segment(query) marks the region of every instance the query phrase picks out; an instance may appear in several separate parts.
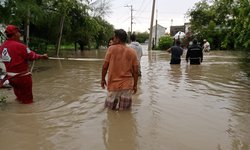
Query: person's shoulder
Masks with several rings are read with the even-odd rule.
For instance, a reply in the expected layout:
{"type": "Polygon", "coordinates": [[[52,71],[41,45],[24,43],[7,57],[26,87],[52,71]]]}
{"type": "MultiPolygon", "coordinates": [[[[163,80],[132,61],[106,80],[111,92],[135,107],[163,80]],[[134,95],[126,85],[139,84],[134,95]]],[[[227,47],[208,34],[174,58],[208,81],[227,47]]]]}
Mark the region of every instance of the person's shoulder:
{"type": "Polygon", "coordinates": [[[11,44],[9,45],[20,47],[27,47],[25,44],[20,41],[9,39],[11,40],[6,40],[5,44],[7,45],[11,44]]]}
{"type": "Polygon", "coordinates": [[[109,45],[108,51],[113,51],[120,48],[119,44],[114,44],[110,46],[109,45]]]}
{"type": "Polygon", "coordinates": [[[141,46],[141,44],[139,42],[135,41],[134,41],[129,44],[133,45],[137,47],[141,46]]]}
{"type": "Polygon", "coordinates": [[[179,46],[178,48],[181,50],[183,50],[183,47],[179,46]]]}
{"type": "Polygon", "coordinates": [[[136,54],[136,52],[134,48],[132,47],[126,46],[126,50],[130,53],[136,54]]]}
{"type": "Polygon", "coordinates": [[[125,49],[129,51],[134,51],[135,50],[133,46],[129,45],[124,47],[126,48],[125,49]]]}
{"type": "Polygon", "coordinates": [[[25,46],[26,48],[26,45],[20,41],[12,40],[12,43],[20,46],[25,46]]]}

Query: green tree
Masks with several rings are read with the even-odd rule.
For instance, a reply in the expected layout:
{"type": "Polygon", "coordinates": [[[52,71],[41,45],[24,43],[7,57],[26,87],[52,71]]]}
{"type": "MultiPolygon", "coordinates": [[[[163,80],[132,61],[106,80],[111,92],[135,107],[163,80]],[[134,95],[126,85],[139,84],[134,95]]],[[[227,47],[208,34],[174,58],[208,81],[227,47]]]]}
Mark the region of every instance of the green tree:
{"type": "Polygon", "coordinates": [[[172,37],[168,36],[162,36],[161,38],[160,36],[158,48],[156,49],[165,50],[166,50],[172,46],[173,41],[172,37]]]}
{"type": "Polygon", "coordinates": [[[89,46],[89,48],[92,46],[98,47],[104,44],[106,45],[105,41],[112,35],[113,31],[113,26],[111,25],[102,18],[104,16],[99,16],[96,14],[93,18],[92,13],[94,11],[98,12],[94,8],[100,8],[98,11],[100,12],[102,6],[104,11],[100,14],[108,14],[109,10],[108,4],[102,5],[95,5],[95,7],[91,4],[89,0],[5,0],[0,2],[0,11],[1,15],[0,23],[9,24],[14,24],[20,27],[26,31],[25,28],[29,23],[30,33],[30,39],[33,44],[38,38],[40,42],[41,41],[48,42],[49,44],[53,44],[57,46],[57,53],[59,49],[61,43],[68,44],[74,42],[81,41],[81,47],[89,46]]]}
{"type": "Polygon", "coordinates": [[[35,23],[39,18],[42,14],[42,12],[39,6],[43,2],[40,0],[5,0],[5,1],[1,3],[0,11],[2,15],[1,22],[7,24],[15,24],[20,26],[24,31],[24,42],[27,43],[28,43],[29,35],[29,28],[30,22],[31,22],[35,23]]]}
{"type": "Polygon", "coordinates": [[[237,47],[242,47],[249,50],[250,51],[250,31],[250,17],[249,19],[250,13],[250,4],[249,0],[239,0],[239,2],[238,3],[234,5],[237,9],[233,9],[235,10],[234,12],[235,22],[235,26],[233,26],[233,30],[235,34],[236,35],[237,35],[235,42],[237,47]]]}
{"type": "Polygon", "coordinates": [[[192,30],[195,34],[197,36],[201,38],[208,38],[211,43],[212,47],[222,49],[249,49],[250,45],[250,38],[249,40],[250,32],[250,21],[249,17],[250,13],[250,4],[249,0],[214,0],[209,3],[205,0],[197,3],[193,9],[189,10],[188,14],[191,18],[190,20],[191,22],[192,30]]]}
{"type": "Polygon", "coordinates": [[[95,46],[96,44],[95,48],[98,49],[100,45],[104,45],[106,46],[110,37],[112,37],[114,29],[113,25],[109,24],[108,22],[104,20],[100,17],[94,17],[94,18],[97,22],[98,23],[97,34],[95,34],[95,46]]]}
{"type": "Polygon", "coordinates": [[[149,37],[149,33],[147,32],[141,32],[143,33],[139,32],[137,33],[136,34],[136,38],[139,43],[145,43],[145,42],[148,38],[149,37]]]}

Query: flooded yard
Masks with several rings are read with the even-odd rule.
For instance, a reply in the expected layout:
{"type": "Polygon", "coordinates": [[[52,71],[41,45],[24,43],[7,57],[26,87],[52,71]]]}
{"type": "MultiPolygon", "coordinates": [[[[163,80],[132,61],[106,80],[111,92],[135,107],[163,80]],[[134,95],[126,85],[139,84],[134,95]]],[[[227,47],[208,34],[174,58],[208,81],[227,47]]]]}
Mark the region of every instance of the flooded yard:
{"type": "Polygon", "coordinates": [[[138,82],[138,92],[133,97],[133,103],[131,111],[113,111],[104,109],[104,102],[107,92],[100,87],[101,71],[105,50],[96,50],[73,54],[69,56],[77,59],[60,59],[52,58],[46,61],[36,61],[33,76],[33,84],[34,104],[24,105],[17,103],[12,90],[0,89],[0,94],[7,96],[7,104],[0,108],[0,149],[5,150],[126,150],[250,150],[250,81],[245,73],[239,66],[237,55],[231,52],[213,51],[204,54],[204,63],[192,66],[186,63],[184,54],[181,65],[170,65],[170,55],[163,51],[144,51],[141,64],[142,68],[142,76],[138,82]]]}

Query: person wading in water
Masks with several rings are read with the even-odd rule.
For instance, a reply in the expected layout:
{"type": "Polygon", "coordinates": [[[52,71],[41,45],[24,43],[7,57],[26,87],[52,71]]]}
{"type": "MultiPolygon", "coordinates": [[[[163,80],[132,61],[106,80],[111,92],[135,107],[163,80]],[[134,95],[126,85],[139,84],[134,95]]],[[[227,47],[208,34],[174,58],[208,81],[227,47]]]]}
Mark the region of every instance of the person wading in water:
{"type": "Polygon", "coordinates": [[[110,46],[107,51],[102,69],[102,73],[101,86],[104,90],[107,85],[108,95],[105,101],[105,107],[115,110],[127,110],[131,108],[132,102],[132,94],[137,93],[138,67],[138,63],[137,56],[135,50],[126,46],[127,34],[123,29],[119,29],[114,31],[113,45],[110,46]],[[108,83],[105,78],[108,71],[108,83]]]}
{"type": "Polygon", "coordinates": [[[13,25],[8,25],[5,30],[5,33],[7,37],[6,41],[0,46],[0,58],[4,64],[6,69],[7,79],[9,80],[9,84],[13,87],[14,93],[16,96],[16,100],[21,103],[25,104],[29,104],[33,102],[32,85],[32,79],[31,74],[29,70],[29,66],[28,61],[32,61],[38,59],[48,59],[48,55],[46,54],[40,55],[31,50],[25,45],[20,41],[21,34],[19,28],[13,25]]]}

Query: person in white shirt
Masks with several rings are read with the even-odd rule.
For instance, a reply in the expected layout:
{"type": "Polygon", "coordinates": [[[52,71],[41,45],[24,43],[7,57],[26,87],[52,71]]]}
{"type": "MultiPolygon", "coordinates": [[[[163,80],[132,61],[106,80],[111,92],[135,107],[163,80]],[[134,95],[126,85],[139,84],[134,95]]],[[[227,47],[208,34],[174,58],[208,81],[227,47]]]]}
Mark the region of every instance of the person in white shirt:
{"type": "Polygon", "coordinates": [[[131,44],[130,42],[129,47],[135,50],[137,55],[137,59],[139,64],[138,65],[138,76],[141,76],[141,64],[140,66],[141,57],[143,56],[142,47],[139,42],[136,41],[136,36],[137,35],[133,34],[130,36],[131,44]]]}
{"type": "Polygon", "coordinates": [[[210,46],[209,42],[205,39],[202,41],[204,42],[203,47],[203,51],[205,52],[209,52],[210,50],[210,46]]]}

